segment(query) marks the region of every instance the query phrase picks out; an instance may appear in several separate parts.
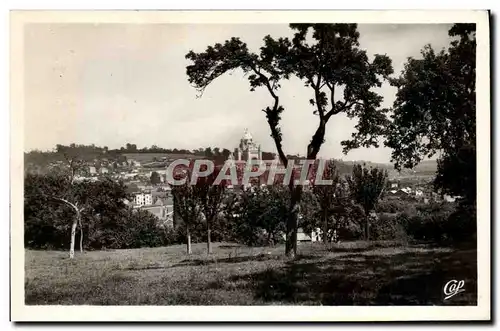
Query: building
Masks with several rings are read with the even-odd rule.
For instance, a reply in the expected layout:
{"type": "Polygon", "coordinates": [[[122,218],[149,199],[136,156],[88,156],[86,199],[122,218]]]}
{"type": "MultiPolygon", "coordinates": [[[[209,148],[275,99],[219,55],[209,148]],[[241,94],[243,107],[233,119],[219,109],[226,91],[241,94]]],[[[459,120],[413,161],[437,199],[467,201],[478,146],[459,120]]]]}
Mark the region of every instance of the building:
{"type": "Polygon", "coordinates": [[[89,166],[89,174],[92,175],[96,174],[97,173],[96,168],[95,166],[89,166]]]}
{"type": "Polygon", "coordinates": [[[253,140],[252,136],[246,128],[244,134],[240,141],[238,148],[236,148],[234,153],[237,161],[245,161],[247,162],[254,159],[258,160],[262,160],[262,155],[261,146],[256,144],[253,140]]]}
{"type": "MultiPolygon", "coordinates": [[[[321,233],[320,229],[315,229],[317,230],[310,232],[312,233],[305,232],[302,228],[298,228],[297,233],[297,242],[318,242],[322,240],[321,237],[321,233]]],[[[286,234],[283,234],[283,239],[286,240],[286,234]]]]}
{"type": "Polygon", "coordinates": [[[409,194],[406,190],[402,189],[398,189],[400,190],[392,190],[388,192],[390,196],[399,197],[408,197],[409,195],[409,194]]]}
{"type": "Polygon", "coordinates": [[[167,227],[173,227],[174,225],[173,213],[174,211],[173,205],[173,201],[172,197],[155,197],[153,205],[146,205],[139,208],[149,212],[155,216],[161,221],[160,225],[167,227]]]}
{"type": "Polygon", "coordinates": [[[105,174],[109,173],[109,172],[108,168],[104,167],[102,167],[100,168],[100,172],[101,174],[105,174]]]}
{"type": "Polygon", "coordinates": [[[137,207],[148,206],[153,204],[153,198],[151,193],[140,193],[135,195],[135,204],[137,207]]]}

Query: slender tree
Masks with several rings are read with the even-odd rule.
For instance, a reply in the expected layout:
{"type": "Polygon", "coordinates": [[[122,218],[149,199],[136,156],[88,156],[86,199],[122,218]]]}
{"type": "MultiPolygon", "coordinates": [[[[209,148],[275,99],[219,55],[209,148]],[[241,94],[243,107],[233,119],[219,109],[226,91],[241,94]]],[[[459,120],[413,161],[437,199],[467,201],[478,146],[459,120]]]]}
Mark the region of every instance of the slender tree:
{"type": "MultiPolygon", "coordinates": [[[[26,179],[25,192],[26,199],[38,198],[45,199],[47,204],[56,202],[69,207],[74,211],[74,215],[71,227],[69,257],[74,259],[74,253],[75,239],[77,226],[82,224],[81,223],[82,212],[85,208],[79,205],[80,186],[79,184],[73,185],[69,182],[69,178],[57,174],[53,175],[45,176],[28,175],[26,179]]],[[[80,249],[83,250],[82,246],[80,249]]]]}
{"type": "Polygon", "coordinates": [[[322,224],[323,241],[326,245],[328,241],[329,224],[329,220],[333,215],[335,211],[337,194],[339,189],[339,185],[341,185],[341,180],[339,173],[333,160],[330,160],[326,165],[325,169],[322,175],[323,180],[332,180],[331,185],[317,185],[313,182],[313,192],[318,202],[320,211],[321,222],[322,224]]]}
{"type": "Polygon", "coordinates": [[[224,198],[225,186],[226,184],[224,180],[220,183],[216,184],[215,181],[221,169],[216,169],[211,174],[205,177],[198,178],[197,182],[194,188],[194,193],[198,200],[206,222],[207,234],[207,253],[212,254],[211,235],[211,230],[214,219],[221,211],[222,203],[224,198]]]}
{"type": "Polygon", "coordinates": [[[382,170],[377,168],[369,168],[356,164],[353,168],[352,174],[346,177],[353,200],[363,207],[365,218],[365,230],[364,232],[365,240],[369,241],[369,224],[370,212],[374,210],[384,191],[387,185],[387,179],[388,175],[386,170],[382,170]]]}
{"type": "Polygon", "coordinates": [[[186,179],[184,183],[180,185],[171,185],[172,190],[171,190],[174,200],[174,205],[175,211],[182,220],[186,229],[187,249],[187,254],[192,254],[191,239],[191,232],[199,219],[201,212],[199,205],[199,200],[196,191],[196,187],[190,184],[192,173],[192,169],[188,168],[181,171],[184,173],[176,173],[174,177],[177,180],[186,179]]]}
{"type": "MultiPolygon", "coordinates": [[[[69,146],[57,145],[56,152],[62,155],[65,162],[65,167],[56,172],[56,175],[51,177],[49,181],[39,181],[40,186],[35,186],[35,190],[36,194],[42,195],[51,200],[64,204],[74,210],[75,214],[71,229],[70,250],[69,254],[70,258],[74,258],[74,253],[75,239],[77,226],[80,226],[80,232],[81,238],[83,237],[82,216],[82,211],[86,208],[78,205],[78,200],[81,195],[80,185],[75,182],[76,177],[83,169],[85,163],[80,156],[80,150],[74,143],[69,146]]],[[[81,240],[80,246],[80,250],[83,251],[83,244],[81,240]]]]}
{"type": "MultiPolygon", "coordinates": [[[[351,140],[342,142],[345,152],[360,146],[378,146],[377,136],[384,132],[384,127],[387,122],[385,109],[380,108],[382,97],[371,90],[375,87],[380,87],[383,79],[387,78],[393,71],[390,59],[384,55],[375,55],[371,61],[365,51],[359,48],[357,24],[291,24],[290,28],[295,32],[292,40],[285,38],[275,39],[268,35],[264,39],[264,44],[258,53],[251,52],[245,43],[235,36],[222,44],[218,43],[199,53],[191,51],[185,57],[192,62],[187,68],[188,79],[201,93],[218,77],[236,69],[241,69],[248,77],[251,92],[260,87],[265,89],[271,97],[272,104],[262,110],[265,114],[280,159],[285,168],[288,164],[288,158],[283,150],[281,130],[279,126],[284,108],[280,99],[279,92],[282,82],[293,76],[303,81],[306,87],[312,90],[314,97],[310,101],[313,111],[318,117],[318,126],[306,150],[306,159],[315,159],[325,138],[326,126],[332,116],[343,113],[359,120],[351,140]]],[[[293,177],[290,186],[290,209],[286,232],[286,255],[296,256],[297,247],[298,208],[303,186],[294,186],[293,177]]]]}
{"type": "Polygon", "coordinates": [[[44,214],[53,215],[50,226],[54,228],[60,228],[66,232],[66,215],[58,213],[58,210],[66,210],[61,206],[68,207],[72,212],[72,216],[70,240],[70,258],[74,258],[75,239],[77,227],[80,227],[80,252],[83,252],[84,230],[83,220],[89,221],[100,216],[115,217],[119,212],[125,208],[123,200],[129,197],[123,183],[118,183],[108,179],[96,182],[84,181],[80,181],[69,184],[69,177],[55,173],[47,175],[36,175],[28,174],[25,179],[25,207],[25,217],[28,219],[35,216],[38,220],[47,218],[44,214]],[[36,212],[30,205],[36,206],[36,212]]]}

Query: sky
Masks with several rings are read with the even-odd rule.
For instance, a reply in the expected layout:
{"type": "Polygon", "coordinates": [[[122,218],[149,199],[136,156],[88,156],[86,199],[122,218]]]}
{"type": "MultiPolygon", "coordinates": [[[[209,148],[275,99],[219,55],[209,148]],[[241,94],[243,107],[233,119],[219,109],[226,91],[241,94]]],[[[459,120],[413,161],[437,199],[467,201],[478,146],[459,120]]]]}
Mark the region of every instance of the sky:
{"type": "MultiPolygon", "coordinates": [[[[165,148],[192,149],[204,147],[236,148],[245,129],[249,130],[265,152],[276,152],[263,109],[272,103],[267,90],[250,92],[248,82],[239,71],[218,78],[205,91],[201,99],[187,80],[185,54],[191,50],[198,52],[205,50],[207,46],[237,36],[247,43],[250,50],[258,51],[266,34],[276,37],[293,35],[287,25],[253,24],[227,25],[205,24],[30,24],[25,27],[24,60],[25,80],[24,138],[25,150],[51,150],[58,144],[93,144],[116,149],[130,142],[140,147],[156,145],[165,148]]],[[[437,51],[449,45],[448,24],[395,25],[389,24],[359,24],[360,48],[365,49],[371,58],[375,54],[387,54],[392,60],[395,73],[401,72],[408,57],[418,57],[424,45],[431,44],[437,51]]],[[[318,119],[308,101],[312,96],[312,90],[304,87],[299,80],[290,80],[282,84],[279,94],[285,108],[281,123],[284,151],[288,154],[305,154],[306,148],[318,124],[318,119]]],[[[319,157],[377,162],[390,162],[390,150],[386,148],[360,148],[343,155],[340,141],[350,138],[356,122],[339,113],[330,119],[319,157]]],[[[397,91],[386,83],[376,91],[384,97],[383,107],[391,107],[397,91]]]]}

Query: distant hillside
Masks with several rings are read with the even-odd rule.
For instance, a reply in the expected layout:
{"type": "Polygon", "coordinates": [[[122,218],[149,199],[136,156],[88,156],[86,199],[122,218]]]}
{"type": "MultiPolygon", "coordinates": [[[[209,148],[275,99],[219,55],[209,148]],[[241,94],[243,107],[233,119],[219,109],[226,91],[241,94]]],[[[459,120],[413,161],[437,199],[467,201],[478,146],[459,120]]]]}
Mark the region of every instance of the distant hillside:
{"type": "MultiPolygon", "coordinates": [[[[211,152],[210,156],[205,156],[202,148],[193,152],[189,151],[173,153],[164,152],[158,153],[149,153],[145,151],[139,151],[132,153],[127,151],[113,150],[108,150],[97,146],[73,145],[72,148],[73,153],[83,160],[91,163],[95,160],[99,161],[103,159],[112,162],[117,161],[121,163],[127,160],[134,160],[140,162],[144,167],[151,168],[163,168],[176,159],[193,159],[208,158],[214,160],[217,164],[221,164],[228,158],[229,150],[224,149],[223,153],[220,152],[216,155],[211,152]]],[[[363,160],[353,161],[335,160],[337,163],[337,170],[343,175],[351,173],[354,164],[363,164],[369,167],[376,167],[382,169],[387,170],[390,178],[429,178],[435,176],[437,168],[437,164],[436,160],[426,160],[421,162],[413,169],[403,169],[399,172],[395,170],[393,164],[387,163],[377,163],[363,160]]],[[[24,154],[26,167],[44,168],[54,162],[63,161],[64,157],[62,153],[55,151],[48,152],[36,151],[32,151],[24,154]]],[[[262,151],[263,160],[271,160],[275,158],[275,153],[262,151]]],[[[286,155],[290,160],[293,159],[297,162],[305,157],[298,155],[286,155]]],[[[58,144],[58,148],[65,147],[58,144]]]]}
{"type": "Polygon", "coordinates": [[[203,156],[190,154],[186,153],[122,153],[128,160],[134,160],[142,163],[147,162],[154,162],[163,160],[165,158],[170,161],[177,159],[198,159],[203,158],[203,156]]]}
{"type": "Polygon", "coordinates": [[[415,170],[420,173],[424,173],[425,172],[434,174],[437,170],[437,161],[435,160],[427,160],[423,161],[416,166],[414,170],[415,170]]]}
{"type": "Polygon", "coordinates": [[[429,177],[434,177],[437,170],[437,164],[436,160],[425,160],[418,164],[415,168],[411,169],[403,169],[399,172],[395,169],[393,164],[389,163],[376,163],[368,161],[361,160],[357,161],[336,161],[344,164],[352,169],[353,164],[364,164],[369,167],[375,167],[387,170],[390,178],[406,178],[413,177],[415,178],[420,177],[424,178],[429,177]]]}

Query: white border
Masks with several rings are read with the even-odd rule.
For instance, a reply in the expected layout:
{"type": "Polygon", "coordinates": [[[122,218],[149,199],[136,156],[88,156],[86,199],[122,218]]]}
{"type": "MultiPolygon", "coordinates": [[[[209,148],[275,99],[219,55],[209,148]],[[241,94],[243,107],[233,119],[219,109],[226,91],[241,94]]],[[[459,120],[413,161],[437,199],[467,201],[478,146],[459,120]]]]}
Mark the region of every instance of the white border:
{"type": "Polygon", "coordinates": [[[11,315],[13,321],[223,321],[381,321],[440,320],[484,320],[490,318],[490,141],[489,27],[488,13],[484,11],[417,11],[246,11],[191,11],[187,12],[173,11],[103,11],[97,12],[85,11],[35,11],[11,12],[11,63],[11,214],[11,274],[12,280],[11,315]],[[478,182],[478,307],[368,307],[356,306],[350,307],[269,306],[263,307],[227,306],[223,307],[177,306],[154,307],[144,306],[24,306],[23,190],[23,111],[24,107],[23,78],[23,25],[27,23],[57,22],[64,23],[199,23],[287,23],[292,22],[327,22],[386,23],[445,23],[468,22],[477,24],[477,72],[478,182]]]}

